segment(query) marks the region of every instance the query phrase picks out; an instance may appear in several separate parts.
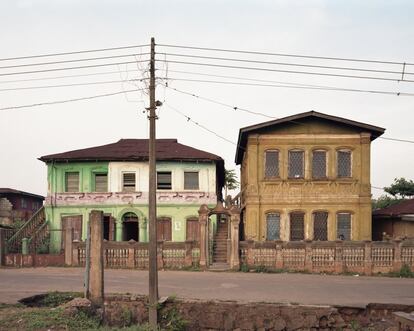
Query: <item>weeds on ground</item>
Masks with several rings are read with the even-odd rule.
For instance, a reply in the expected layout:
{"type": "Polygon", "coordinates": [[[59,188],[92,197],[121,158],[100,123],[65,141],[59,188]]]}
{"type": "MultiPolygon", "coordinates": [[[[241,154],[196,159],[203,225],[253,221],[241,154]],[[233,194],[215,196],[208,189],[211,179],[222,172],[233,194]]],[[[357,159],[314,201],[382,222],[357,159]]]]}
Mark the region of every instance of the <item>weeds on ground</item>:
{"type": "Polygon", "coordinates": [[[386,276],[404,278],[414,278],[414,272],[410,270],[412,269],[406,264],[404,264],[398,272],[393,272],[385,274],[384,275],[386,276]]]}

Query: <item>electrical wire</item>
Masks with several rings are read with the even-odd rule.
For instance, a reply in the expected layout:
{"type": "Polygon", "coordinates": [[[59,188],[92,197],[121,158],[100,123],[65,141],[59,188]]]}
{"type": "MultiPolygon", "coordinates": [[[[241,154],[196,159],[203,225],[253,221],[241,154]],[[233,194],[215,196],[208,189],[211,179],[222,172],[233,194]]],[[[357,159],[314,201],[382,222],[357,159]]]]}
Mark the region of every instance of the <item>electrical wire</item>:
{"type": "Polygon", "coordinates": [[[55,53],[43,54],[24,56],[14,57],[4,58],[0,58],[0,61],[21,60],[22,59],[39,58],[44,57],[61,56],[66,55],[81,54],[95,52],[111,51],[127,49],[145,47],[151,46],[148,44],[143,44],[141,45],[136,45],[126,46],[107,48],[96,49],[67,52],[55,53]]]}
{"type": "Polygon", "coordinates": [[[402,62],[391,61],[375,60],[362,59],[350,58],[332,57],[320,56],[316,56],[296,54],[280,53],[264,52],[254,51],[240,50],[217,48],[198,47],[182,45],[162,44],[155,44],[158,46],[173,48],[191,49],[195,50],[210,51],[225,52],[246,54],[263,55],[286,57],[304,58],[313,59],[331,60],[338,61],[360,62],[365,63],[376,63],[383,64],[400,65],[404,65],[408,66],[414,65],[414,63],[402,62]]]}
{"type": "MultiPolygon", "coordinates": [[[[239,62],[261,64],[266,64],[288,66],[292,66],[312,68],[325,69],[336,70],[359,71],[376,73],[395,74],[401,75],[401,71],[395,71],[374,69],[358,68],[347,67],[329,66],[318,65],[306,64],[294,63],[280,62],[264,61],[244,59],[232,58],[217,57],[207,56],[194,55],[173,53],[157,53],[160,54],[164,54],[169,56],[180,57],[192,58],[213,60],[226,61],[239,62]]],[[[410,72],[404,72],[404,75],[413,75],[414,73],[410,72]]]]}
{"type": "Polygon", "coordinates": [[[110,93],[103,94],[84,97],[70,99],[53,101],[48,102],[44,102],[32,104],[16,106],[13,106],[0,108],[0,111],[17,109],[28,108],[46,105],[60,104],[64,103],[73,102],[98,98],[112,96],[120,94],[134,92],[144,90],[142,89],[130,89],[132,90],[127,90],[110,93]]]}
{"type": "MultiPolygon", "coordinates": [[[[403,80],[399,79],[382,77],[366,76],[355,75],[335,74],[331,73],[311,72],[305,71],[287,70],[266,68],[254,67],[241,66],[227,65],[206,63],[181,61],[168,60],[169,64],[170,63],[199,66],[217,67],[219,68],[238,69],[259,71],[272,72],[278,72],[294,74],[315,75],[319,76],[334,77],[346,78],[359,79],[364,79],[385,81],[402,82],[407,82],[412,83],[414,80],[403,80]]],[[[155,59],[160,62],[164,62],[167,60],[155,59]]]]}

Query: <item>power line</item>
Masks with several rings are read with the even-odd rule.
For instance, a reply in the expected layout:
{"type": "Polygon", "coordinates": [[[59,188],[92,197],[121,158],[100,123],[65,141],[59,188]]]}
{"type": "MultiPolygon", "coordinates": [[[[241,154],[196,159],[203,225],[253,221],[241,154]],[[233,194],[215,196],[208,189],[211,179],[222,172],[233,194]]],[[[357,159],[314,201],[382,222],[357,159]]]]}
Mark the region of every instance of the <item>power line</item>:
{"type": "Polygon", "coordinates": [[[364,59],[346,58],[336,57],[316,56],[296,54],[280,53],[264,52],[254,51],[240,50],[228,49],[216,48],[198,47],[181,45],[161,44],[157,44],[157,46],[175,48],[190,49],[208,51],[226,52],[247,54],[264,55],[287,57],[305,58],[312,59],[319,59],[326,60],[343,61],[369,63],[389,64],[394,65],[414,65],[414,63],[402,62],[391,61],[373,60],[364,59]]]}
{"type": "Polygon", "coordinates": [[[106,81],[94,82],[76,83],[66,84],[53,85],[33,86],[25,87],[0,89],[0,92],[9,91],[27,90],[38,89],[59,88],[66,87],[81,86],[96,85],[100,85],[118,83],[139,82],[141,82],[145,80],[148,80],[148,78],[143,78],[141,79],[119,80],[106,81]]]}
{"type": "Polygon", "coordinates": [[[145,60],[140,60],[138,61],[133,61],[119,62],[100,64],[83,66],[73,67],[56,68],[52,69],[37,70],[20,72],[2,73],[0,75],[1,76],[17,75],[24,74],[33,74],[38,73],[49,72],[67,70],[83,69],[90,68],[101,67],[115,65],[129,64],[133,64],[145,62],[149,62],[145,60]]]}
{"type": "Polygon", "coordinates": [[[128,93],[132,92],[141,91],[145,89],[130,89],[132,90],[127,90],[110,93],[103,94],[84,97],[70,99],[53,101],[48,102],[44,102],[32,104],[16,106],[13,106],[0,108],[0,111],[16,109],[28,108],[46,105],[60,104],[64,103],[73,102],[98,98],[112,96],[120,94],[128,93]]]}
{"type": "Polygon", "coordinates": [[[141,54],[126,54],[110,56],[98,57],[91,58],[77,59],[67,60],[57,61],[47,62],[33,63],[14,65],[8,66],[4,66],[0,67],[0,71],[2,69],[18,68],[22,67],[37,66],[49,65],[67,63],[79,62],[100,60],[117,58],[130,57],[149,55],[149,53],[143,53],[141,54]]]}
{"type": "MultiPolygon", "coordinates": [[[[330,66],[316,65],[308,64],[292,63],[282,62],[264,61],[244,59],[233,58],[215,57],[209,56],[191,55],[187,54],[167,53],[157,53],[159,54],[163,54],[176,57],[182,57],[204,59],[225,61],[240,62],[262,64],[280,65],[287,66],[293,66],[313,68],[324,69],[339,70],[358,71],[378,73],[392,74],[396,74],[401,75],[402,71],[395,71],[374,69],[358,68],[346,67],[330,66]]],[[[404,72],[404,75],[413,75],[414,73],[410,72],[404,72]]]]}
{"type": "MultiPolygon", "coordinates": [[[[258,115],[273,119],[279,119],[276,117],[272,116],[262,113],[257,112],[244,108],[243,108],[225,103],[208,98],[188,92],[180,90],[176,88],[169,87],[167,84],[166,87],[180,93],[194,97],[203,100],[230,108],[234,110],[238,110],[250,113],[256,115],[258,115]]],[[[414,143],[414,140],[401,139],[397,138],[386,137],[378,136],[377,138],[393,141],[409,143],[414,143]]],[[[294,123],[302,125],[304,124],[293,120],[288,121],[294,123]]]]}
{"type": "Polygon", "coordinates": [[[23,59],[36,58],[46,57],[59,56],[68,55],[79,54],[95,52],[112,51],[124,49],[128,49],[135,48],[146,47],[150,45],[148,44],[144,44],[142,45],[123,46],[119,47],[105,48],[98,49],[84,50],[68,52],[55,53],[43,54],[24,56],[14,57],[4,58],[0,58],[0,61],[19,60],[23,59]]]}
{"type": "Polygon", "coordinates": [[[301,89],[320,90],[337,91],[365,93],[380,94],[399,96],[414,96],[414,93],[402,92],[395,92],[379,90],[368,90],[360,89],[344,88],[334,87],[324,86],[326,87],[321,86],[313,85],[315,86],[309,85],[310,86],[304,85],[298,85],[300,86],[292,85],[286,85],[264,84],[236,82],[221,81],[207,80],[187,79],[170,77],[165,79],[179,81],[197,82],[206,83],[210,83],[230,85],[253,86],[285,88],[301,89]]]}
{"type": "Polygon", "coordinates": [[[296,74],[314,75],[332,77],[336,77],[358,79],[364,79],[385,81],[402,82],[408,82],[412,83],[414,80],[405,80],[390,78],[383,77],[365,76],[354,75],[336,74],[331,73],[311,72],[305,71],[287,70],[266,68],[254,67],[241,66],[227,65],[216,64],[196,62],[178,61],[157,59],[157,61],[162,62],[167,62],[171,63],[188,65],[203,66],[224,68],[250,70],[272,72],[278,72],[296,74]]]}

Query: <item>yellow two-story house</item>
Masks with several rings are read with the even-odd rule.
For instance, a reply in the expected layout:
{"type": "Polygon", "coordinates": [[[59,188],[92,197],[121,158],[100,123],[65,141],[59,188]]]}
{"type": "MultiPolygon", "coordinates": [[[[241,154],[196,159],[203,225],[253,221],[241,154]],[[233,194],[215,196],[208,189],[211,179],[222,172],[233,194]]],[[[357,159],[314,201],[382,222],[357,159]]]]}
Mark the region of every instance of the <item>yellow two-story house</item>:
{"type": "Polygon", "coordinates": [[[236,154],[236,164],[241,165],[242,238],[246,240],[264,241],[269,240],[298,241],[303,240],[371,240],[371,196],[370,173],[370,146],[372,141],[383,134],[386,129],[342,118],[311,111],[254,125],[240,129],[236,154]]]}

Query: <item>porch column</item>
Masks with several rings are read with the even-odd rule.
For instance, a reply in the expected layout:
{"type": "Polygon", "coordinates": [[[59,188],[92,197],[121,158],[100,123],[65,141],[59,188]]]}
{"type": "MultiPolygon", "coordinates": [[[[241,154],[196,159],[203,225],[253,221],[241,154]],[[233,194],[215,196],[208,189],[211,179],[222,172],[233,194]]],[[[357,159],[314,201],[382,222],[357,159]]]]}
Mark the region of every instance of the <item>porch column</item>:
{"type": "Polygon", "coordinates": [[[208,246],[207,248],[208,242],[208,233],[207,228],[209,211],[210,211],[206,204],[202,204],[198,212],[199,214],[200,239],[200,267],[204,270],[207,266],[207,256],[208,246]]]}
{"type": "Polygon", "coordinates": [[[123,229],[122,224],[123,226],[123,224],[122,220],[116,220],[116,237],[115,239],[117,242],[122,241],[123,229]]]}
{"type": "Polygon", "coordinates": [[[139,220],[139,242],[148,242],[147,235],[147,220],[145,217],[139,220]]]}
{"type": "Polygon", "coordinates": [[[231,217],[230,215],[231,229],[231,247],[230,264],[230,268],[233,269],[237,269],[237,271],[240,267],[239,252],[239,232],[240,216],[240,212],[241,212],[239,208],[235,206],[231,206],[233,207],[230,209],[231,217]]]}

